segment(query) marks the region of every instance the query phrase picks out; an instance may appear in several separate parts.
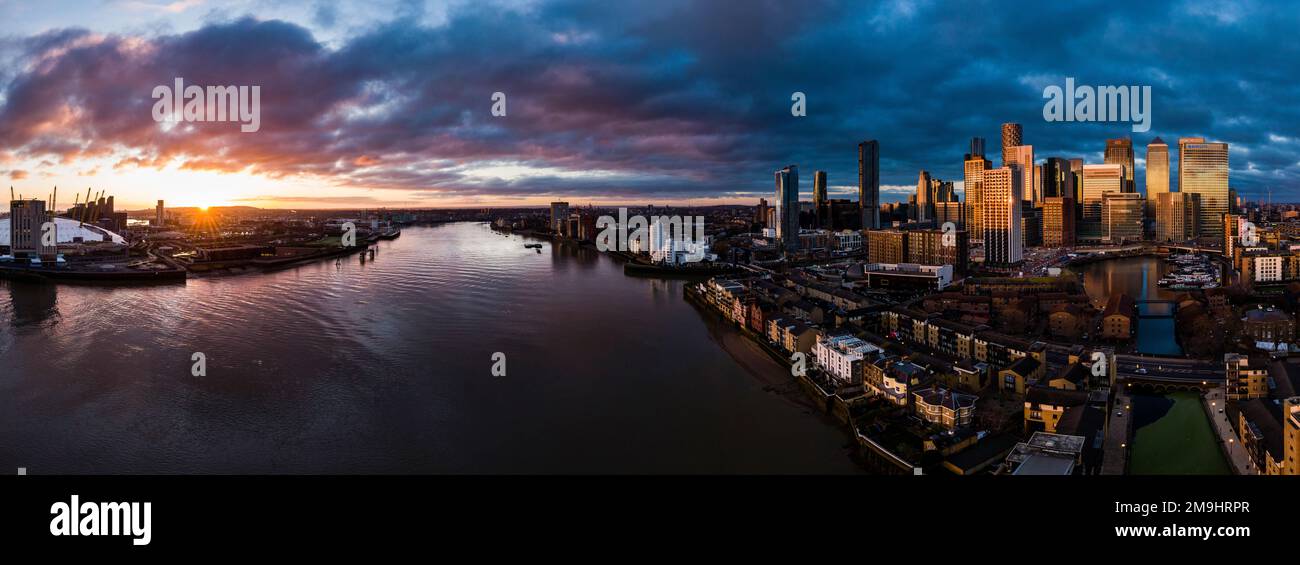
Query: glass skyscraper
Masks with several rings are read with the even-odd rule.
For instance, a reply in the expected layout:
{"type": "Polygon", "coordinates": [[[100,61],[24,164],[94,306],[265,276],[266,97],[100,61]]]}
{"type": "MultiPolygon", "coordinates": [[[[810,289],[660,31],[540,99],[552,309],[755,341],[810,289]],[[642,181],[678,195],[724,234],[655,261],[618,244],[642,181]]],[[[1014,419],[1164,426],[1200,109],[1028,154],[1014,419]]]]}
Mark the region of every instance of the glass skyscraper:
{"type": "Polygon", "coordinates": [[[798,170],[797,165],[789,165],[775,173],[776,189],[776,234],[783,248],[788,252],[798,251],[799,245],[799,203],[798,170]]]}
{"type": "Polygon", "coordinates": [[[875,140],[867,140],[858,145],[859,169],[859,203],[862,218],[861,223],[861,229],[880,229],[879,210],[879,143],[875,140]]]}
{"type": "Polygon", "coordinates": [[[1204,237],[1221,238],[1224,232],[1223,215],[1229,211],[1228,164],[1228,143],[1205,142],[1203,138],[1180,138],[1179,143],[1179,192],[1199,195],[1199,235],[1204,237]]]}

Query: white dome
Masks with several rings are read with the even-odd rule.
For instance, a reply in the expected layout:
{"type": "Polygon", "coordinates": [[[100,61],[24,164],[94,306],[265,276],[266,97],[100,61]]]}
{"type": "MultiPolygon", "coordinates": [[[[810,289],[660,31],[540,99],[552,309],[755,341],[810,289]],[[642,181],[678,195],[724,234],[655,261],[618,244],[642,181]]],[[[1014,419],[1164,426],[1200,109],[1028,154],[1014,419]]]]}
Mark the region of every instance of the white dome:
{"type": "MultiPolygon", "coordinates": [[[[98,242],[104,239],[105,235],[109,236],[114,243],[125,244],[125,240],[122,236],[99,227],[88,224],[80,226],[78,221],[57,216],[54,220],[56,225],[57,240],[59,244],[72,243],[76,237],[81,237],[86,242],[98,242]]],[[[9,245],[10,239],[10,217],[0,218],[0,245],[9,245]]]]}

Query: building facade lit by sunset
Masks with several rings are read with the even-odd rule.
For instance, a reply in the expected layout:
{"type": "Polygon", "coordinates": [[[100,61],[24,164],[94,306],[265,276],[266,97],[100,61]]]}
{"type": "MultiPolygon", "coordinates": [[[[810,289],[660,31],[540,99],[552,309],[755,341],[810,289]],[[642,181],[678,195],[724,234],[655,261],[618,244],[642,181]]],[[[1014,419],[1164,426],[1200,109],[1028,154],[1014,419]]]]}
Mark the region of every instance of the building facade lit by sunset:
{"type": "Polygon", "coordinates": [[[1018,165],[1022,172],[1023,192],[1022,197],[1032,202],[1034,206],[1040,205],[1041,199],[1040,191],[1035,181],[1038,177],[1035,173],[1036,169],[1034,165],[1034,151],[1032,145],[1020,145],[1004,149],[1007,161],[1003,166],[1018,165]]]}
{"type": "Polygon", "coordinates": [[[1001,165],[1006,166],[1009,162],[1010,148],[1022,145],[1023,131],[1021,124],[1015,123],[1004,123],[1001,127],[1001,138],[1002,160],[1001,165]]]}
{"type": "MultiPolygon", "coordinates": [[[[983,241],[983,222],[982,189],[984,172],[991,168],[991,162],[981,154],[968,154],[964,164],[965,220],[967,229],[973,239],[983,241]]],[[[978,148],[983,149],[983,141],[981,138],[978,148]]],[[[973,149],[976,143],[971,143],[973,149]]]]}
{"type": "Polygon", "coordinates": [[[1161,138],[1157,137],[1147,145],[1145,191],[1147,200],[1148,218],[1154,218],[1158,216],[1156,210],[1159,200],[1159,195],[1170,192],[1169,187],[1170,179],[1169,147],[1161,138]]]}
{"type": "Polygon", "coordinates": [[[1165,192],[1156,194],[1155,211],[1156,237],[1158,241],[1183,242],[1197,237],[1197,228],[1199,213],[1199,195],[1194,193],[1176,192],[1165,192]]]}
{"type": "Polygon", "coordinates": [[[1043,214],[1043,245],[1047,247],[1070,247],[1075,245],[1076,241],[1074,199],[1070,197],[1051,196],[1044,199],[1043,214]]]}
{"type": "Polygon", "coordinates": [[[1135,156],[1130,138],[1107,139],[1104,157],[1104,163],[1118,165],[1124,167],[1124,180],[1122,192],[1135,192],[1134,180],[1135,156]]]}
{"type": "Polygon", "coordinates": [[[1103,222],[1105,239],[1112,243],[1119,243],[1139,241],[1143,238],[1145,201],[1140,194],[1124,192],[1108,192],[1103,195],[1103,222]]]}
{"type": "Polygon", "coordinates": [[[1023,193],[1023,171],[1018,164],[984,171],[983,184],[983,197],[985,264],[992,266],[1013,266],[1023,261],[1023,239],[1021,221],[1021,213],[1023,193]]]}
{"type": "Polygon", "coordinates": [[[1123,192],[1123,166],[1116,164],[1084,164],[1082,171],[1082,188],[1081,193],[1083,213],[1083,222],[1080,228],[1080,238],[1096,240],[1104,236],[1104,228],[1102,224],[1102,214],[1103,198],[1106,193],[1113,192],[1123,192]]]}
{"type": "Polygon", "coordinates": [[[1179,192],[1199,195],[1199,236],[1218,239],[1224,234],[1223,215],[1229,212],[1229,165],[1228,144],[1219,142],[1207,142],[1202,138],[1187,138],[1179,139],[1179,192]]]}

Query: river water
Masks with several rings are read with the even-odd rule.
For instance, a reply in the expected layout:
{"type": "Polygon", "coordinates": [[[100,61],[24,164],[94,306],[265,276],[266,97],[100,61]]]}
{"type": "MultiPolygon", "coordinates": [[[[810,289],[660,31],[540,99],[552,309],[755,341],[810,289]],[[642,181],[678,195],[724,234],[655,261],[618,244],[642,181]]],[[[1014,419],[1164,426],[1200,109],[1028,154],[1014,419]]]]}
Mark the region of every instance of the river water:
{"type": "Polygon", "coordinates": [[[269,274],[191,280],[183,286],[118,288],[38,285],[0,281],[0,469],[26,467],[29,473],[851,473],[859,468],[849,459],[846,435],[790,397],[774,393],[718,345],[729,330],[682,300],[682,282],[625,277],[619,263],[590,249],[545,243],[541,254],[523,247],[525,239],[498,235],[480,223],[408,228],[399,240],[380,243],[376,261],[323,262],[269,274]],[[505,354],[505,376],[492,376],[493,354],[505,354]],[[205,356],[206,376],[191,375],[195,352],[205,356]]]}
{"type": "Polygon", "coordinates": [[[1142,304],[1143,301],[1171,300],[1179,293],[1159,287],[1157,282],[1172,268],[1157,257],[1128,257],[1092,263],[1081,267],[1085,289],[1095,306],[1100,309],[1104,308],[1108,299],[1112,294],[1125,293],[1139,302],[1139,316],[1136,346],[1137,352],[1149,354],[1180,356],[1184,353],[1176,340],[1173,314],[1175,305],[1162,303],[1142,304]]]}

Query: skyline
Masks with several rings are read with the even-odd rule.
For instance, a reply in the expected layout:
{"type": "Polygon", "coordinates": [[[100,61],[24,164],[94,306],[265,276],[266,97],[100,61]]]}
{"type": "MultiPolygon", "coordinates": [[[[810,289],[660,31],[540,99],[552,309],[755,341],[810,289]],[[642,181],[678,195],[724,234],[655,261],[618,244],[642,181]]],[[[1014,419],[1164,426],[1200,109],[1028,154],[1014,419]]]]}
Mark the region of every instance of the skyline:
{"type": "MultiPolygon", "coordinates": [[[[787,164],[828,172],[828,197],[857,199],[857,143],[879,140],[881,202],[905,201],[922,169],[963,189],[963,155],[972,136],[997,140],[1002,122],[1020,123],[1037,162],[1051,156],[1102,164],[1107,139],[1130,137],[1136,154],[1136,190],[1145,192],[1145,145],[1155,138],[1201,137],[1230,145],[1231,184],[1246,199],[1285,201],[1300,193],[1300,112],[1288,103],[1296,89],[1285,79],[1300,68],[1296,46],[1267,43],[1300,21],[1286,9],[1253,3],[1171,2],[1114,12],[1100,2],[996,11],[988,4],[949,6],[923,2],[890,2],[867,6],[827,2],[802,7],[668,4],[654,8],[594,7],[572,2],[396,3],[375,11],[347,1],[282,6],[243,1],[219,7],[195,0],[165,5],[114,1],[72,13],[58,1],[39,6],[0,5],[0,139],[0,179],[27,196],[44,196],[56,185],[70,193],[89,187],[116,195],[123,208],[146,209],[160,198],[179,206],[246,205],[267,208],[439,208],[541,206],[552,200],[599,203],[748,204],[771,195],[772,173],[787,164]],[[244,134],[232,123],[201,123],[169,128],[150,120],[151,90],[179,78],[196,85],[261,85],[262,130],[244,134]],[[1066,77],[1078,77],[1079,83],[1152,85],[1152,131],[1134,135],[1128,123],[1044,122],[1042,90],[1066,77]],[[807,94],[807,117],[790,116],[792,92],[807,94]],[[1029,24],[1040,21],[1073,21],[1068,36],[1029,24]],[[491,116],[492,93],[509,96],[507,117],[491,116]]],[[[1170,154],[1171,189],[1177,188],[1177,154],[1170,154]]]]}

